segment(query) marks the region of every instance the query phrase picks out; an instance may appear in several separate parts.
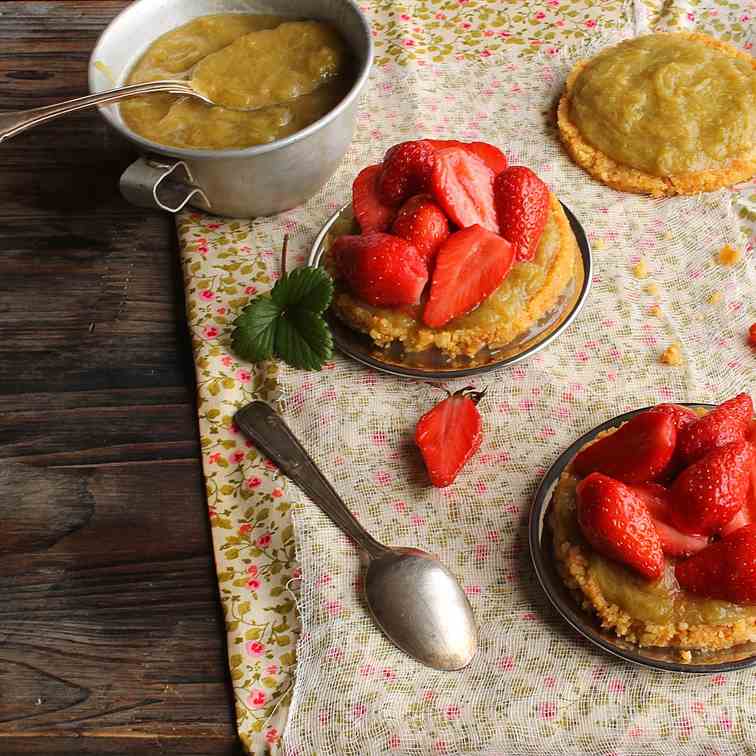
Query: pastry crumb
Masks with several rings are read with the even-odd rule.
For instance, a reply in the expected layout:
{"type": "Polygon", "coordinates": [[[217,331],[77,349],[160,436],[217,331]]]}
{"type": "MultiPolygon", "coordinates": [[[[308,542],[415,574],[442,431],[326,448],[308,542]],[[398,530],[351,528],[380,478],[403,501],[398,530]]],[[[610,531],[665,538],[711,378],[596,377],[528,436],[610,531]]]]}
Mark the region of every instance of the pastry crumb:
{"type": "Polygon", "coordinates": [[[641,259],[633,268],[633,273],[637,279],[642,279],[648,277],[648,268],[645,259],[641,258],[641,259]]]}
{"type": "Polygon", "coordinates": [[[661,307],[657,304],[655,304],[650,307],[648,312],[650,316],[657,317],[661,317],[662,313],[661,307]]]}
{"type": "Polygon", "coordinates": [[[679,657],[681,661],[685,663],[689,663],[692,659],[692,652],[687,649],[681,649],[679,652],[679,657]]]}
{"type": "Polygon", "coordinates": [[[644,287],[644,291],[649,294],[654,296],[659,294],[660,290],[657,284],[653,282],[651,282],[644,287]]]}
{"type": "Polygon", "coordinates": [[[722,301],[723,297],[722,293],[718,291],[713,291],[707,299],[707,303],[713,305],[720,303],[722,301]]]}
{"type": "Polygon", "coordinates": [[[660,362],[672,366],[681,366],[684,362],[683,357],[679,345],[675,344],[671,344],[660,356],[660,362]]]}
{"type": "Polygon", "coordinates": [[[599,238],[600,239],[595,239],[592,244],[593,249],[598,250],[596,251],[602,250],[605,248],[606,244],[604,240],[599,238]]]}
{"type": "Polygon", "coordinates": [[[718,253],[717,256],[718,261],[721,265],[730,266],[737,264],[741,258],[741,253],[729,244],[721,248],[718,253]]]}
{"type": "Polygon", "coordinates": [[[667,230],[662,234],[662,238],[667,241],[668,241],[674,238],[674,234],[671,231],[667,230]]]}

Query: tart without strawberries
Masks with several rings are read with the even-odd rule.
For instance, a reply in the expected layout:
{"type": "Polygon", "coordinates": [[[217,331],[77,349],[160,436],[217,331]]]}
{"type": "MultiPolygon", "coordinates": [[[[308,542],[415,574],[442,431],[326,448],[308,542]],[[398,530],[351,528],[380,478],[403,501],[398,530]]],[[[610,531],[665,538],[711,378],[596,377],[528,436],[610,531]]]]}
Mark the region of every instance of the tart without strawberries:
{"type": "Polygon", "coordinates": [[[465,143],[453,140],[416,140],[395,145],[386,154],[382,163],[365,167],[353,183],[352,206],[358,233],[343,234],[331,242],[324,261],[337,283],[331,310],[350,327],[368,335],[379,348],[399,343],[406,354],[436,349],[446,358],[473,358],[484,350],[494,351],[516,340],[554,310],[570,285],[581,262],[577,243],[561,204],[534,172],[523,166],[509,166],[502,150],[483,142],[465,143]]]}
{"type": "Polygon", "coordinates": [[[596,615],[603,627],[640,646],[675,647],[683,661],[691,661],[693,651],[714,651],[756,640],[756,426],[750,396],[741,394],[708,412],[670,404],[658,405],[601,434],[579,451],[560,477],[552,498],[549,515],[558,572],[584,609],[596,615]]]}

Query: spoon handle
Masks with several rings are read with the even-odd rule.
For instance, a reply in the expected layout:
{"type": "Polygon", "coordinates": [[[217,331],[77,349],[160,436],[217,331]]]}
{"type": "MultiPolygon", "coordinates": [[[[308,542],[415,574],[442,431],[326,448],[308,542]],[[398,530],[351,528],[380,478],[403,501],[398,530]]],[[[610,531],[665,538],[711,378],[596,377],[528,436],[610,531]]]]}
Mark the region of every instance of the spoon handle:
{"type": "Polygon", "coordinates": [[[264,401],[253,401],[235,413],[234,419],[239,428],[329,517],[331,521],[372,557],[377,558],[389,552],[387,548],[374,539],[358,522],[321,472],[281,417],[264,401]]]}
{"type": "Polygon", "coordinates": [[[71,99],[60,103],[33,109],[20,111],[0,112],[0,142],[28,129],[71,112],[90,107],[107,104],[138,95],[161,92],[198,96],[187,81],[175,80],[163,80],[130,85],[99,93],[71,99]]]}

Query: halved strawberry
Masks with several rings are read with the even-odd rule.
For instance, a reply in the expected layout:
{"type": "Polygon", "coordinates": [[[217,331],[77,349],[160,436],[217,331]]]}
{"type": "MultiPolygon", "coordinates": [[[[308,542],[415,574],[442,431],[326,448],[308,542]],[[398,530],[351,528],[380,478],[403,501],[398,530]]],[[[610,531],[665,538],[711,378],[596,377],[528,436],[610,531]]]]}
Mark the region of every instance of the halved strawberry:
{"type": "Polygon", "coordinates": [[[372,165],[363,169],[354,180],[352,188],[352,202],[353,212],[362,232],[367,233],[375,231],[383,232],[388,230],[396,214],[395,208],[385,205],[379,198],[376,183],[382,169],[382,165],[372,165]]]}
{"type": "Polygon", "coordinates": [[[478,225],[474,225],[451,235],[437,252],[428,301],[425,306],[422,318],[425,324],[433,328],[441,328],[453,319],[470,311],[497,289],[509,272],[513,262],[513,252],[510,244],[499,236],[478,225]]]}
{"type": "Polygon", "coordinates": [[[452,147],[437,151],[431,182],[433,196],[449,218],[461,229],[475,225],[479,225],[495,233],[499,230],[494,206],[493,191],[494,173],[481,159],[464,148],[452,147]]]}
{"type": "Polygon", "coordinates": [[[680,440],[680,431],[684,428],[698,420],[699,416],[690,408],[675,404],[669,403],[665,403],[657,405],[649,410],[649,412],[656,412],[669,415],[674,422],[677,430],[677,440],[675,450],[672,458],[662,477],[666,479],[670,479],[674,477],[682,470],[685,465],[679,448],[680,440]]]}
{"type": "Polygon", "coordinates": [[[737,529],[718,542],[712,544],[699,553],[677,564],[675,568],[676,577],[681,587],[691,593],[708,598],[728,601],[739,604],[756,604],[756,522],[737,529]]]}
{"type": "Polygon", "coordinates": [[[337,238],[330,249],[339,276],[344,279],[351,292],[360,299],[376,307],[388,307],[417,304],[428,278],[427,264],[414,247],[406,241],[390,234],[375,232],[358,236],[347,235],[337,238]]]}
{"type": "Polygon", "coordinates": [[[410,242],[430,265],[433,260],[437,250],[449,236],[449,224],[446,217],[438,206],[429,195],[416,195],[405,201],[392,225],[392,233],[410,242]]]}
{"type": "MultiPolygon", "coordinates": [[[[737,529],[751,522],[756,522],[756,455],[751,470],[749,491],[746,498],[746,502],[727,525],[721,530],[721,534],[725,536],[737,529]]],[[[756,446],[756,420],[753,420],[745,438],[752,446],[756,446]]]]}
{"type": "Polygon", "coordinates": [[[437,149],[444,149],[450,147],[459,147],[468,151],[480,158],[496,175],[507,168],[508,162],[504,153],[497,147],[491,144],[483,142],[463,142],[455,140],[426,140],[437,149]]]}
{"type": "Polygon", "coordinates": [[[613,433],[603,437],[578,453],[572,464],[573,469],[577,474],[585,476],[593,472],[600,472],[627,483],[640,483],[649,482],[659,479],[663,474],[672,457],[675,447],[677,433],[674,421],[669,415],[663,413],[645,412],[632,418],[613,433]]]}
{"type": "Polygon", "coordinates": [[[534,258],[548,218],[549,204],[549,190],[545,183],[529,168],[522,166],[511,166],[496,176],[493,187],[494,201],[500,233],[513,244],[517,261],[530,260],[534,258]]]}
{"type": "Polygon", "coordinates": [[[672,507],[670,511],[670,518],[675,527],[686,533],[708,536],[719,533],[746,503],[749,490],[752,467],[756,461],[756,449],[743,439],[715,449],[685,469],[674,482],[670,489],[672,507]]]}
{"type": "Polygon", "coordinates": [[[384,157],[382,171],[378,178],[377,186],[380,199],[388,205],[396,206],[412,195],[424,192],[430,188],[431,178],[436,157],[436,152],[430,143],[424,140],[417,140],[400,143],[389,149],[384,157]]]}
{"type": "Polygon", "coordinates": [[[595,550],[603,555],[627,565],[648,579],[655,580],[662,576],[665,562],[661,542],[649,513],[643,501],[625,484],[601,473],[592,473],[577,485],[577,517],[582,533],[595,550]]]}
{"type": "Polygon", "coordinates": [[[482,439],[482,421],[476,405],[485,392],[476,392],[473,387],[468,386],[450,395],[422,416],[416,426],[415,441],[421,452],[433,486],[444,487],[450,485],[464,465],[480,446],[482,439]]]}
{"type": "Polygon", "coordinates": [[[744,439],[753,417],[753,403],[747,393],[742,393],[723,403],[681,431],[679,441],[679,452],[684,463],[688,465],[699,459],[712,450],[739,439],[744,439]]]}
{"type": "Polygon", "coordinates": [[[660,539],[663,551],[666,555],[674,557],[681,557],[690,555],[702,550],[708,545],[708,538],[686,534],[679,531],[669,523],[671,503],[669,490],[663,486],[655,483],[627,485],[644,503],[651,516],[660,539]]]}

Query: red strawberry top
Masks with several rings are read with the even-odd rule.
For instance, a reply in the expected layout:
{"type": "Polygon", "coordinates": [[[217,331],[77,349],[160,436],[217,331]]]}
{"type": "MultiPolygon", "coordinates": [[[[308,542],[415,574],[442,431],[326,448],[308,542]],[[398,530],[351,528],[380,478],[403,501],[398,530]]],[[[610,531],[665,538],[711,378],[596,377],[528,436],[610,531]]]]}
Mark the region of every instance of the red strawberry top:
{"type": "Polygon", "coordinates": [[[660,577],[659,554],[673,563],[679,586],[697,595],[740,603],[756,603],[756,428],[750,396],[741,394],[700,417],[680,405],[663,404],[634,416],[629,422],[579,451],[571,466],[572,473],[585,478],[577,485],[577,518],[584,537],[597,552],[623,564],[651,581],[660,577]]]}
{"type": "Polygon", "coordinates": [[[426,283],[420,299],[422,320],[428,328],[439,328],[474,309],[501,285],[515,262],[532,259],[540,241],[548,216],[550,195],[547,186],[528,168],[508,165],[507,157],[498,147],[482,142],[419,139],[400,143],[387,150],[382,163],[365,167],[357,176],[352,187],[352,208],[363,235],[371,238],[363,244],[354,237],[337,247],[339,254],[333,257],[337,275],[352,294],[376,307],[398,307],[413,298],[422,274],[418,271],[417,256],[426,264],[426,283]],[[406,243],[401,245],[391,243],[385,236],[397,237],[406,243]],[[359,261],[350,261],[350,252],[360,256],[359,261]],[[444,260],[440,269],[435,265],[438,259],[444,260]],[[394,288],[404,292],[397,297],[394,288]]]}

